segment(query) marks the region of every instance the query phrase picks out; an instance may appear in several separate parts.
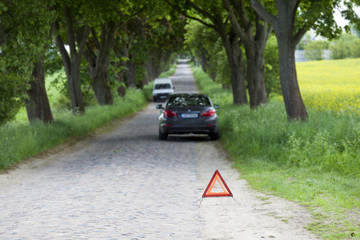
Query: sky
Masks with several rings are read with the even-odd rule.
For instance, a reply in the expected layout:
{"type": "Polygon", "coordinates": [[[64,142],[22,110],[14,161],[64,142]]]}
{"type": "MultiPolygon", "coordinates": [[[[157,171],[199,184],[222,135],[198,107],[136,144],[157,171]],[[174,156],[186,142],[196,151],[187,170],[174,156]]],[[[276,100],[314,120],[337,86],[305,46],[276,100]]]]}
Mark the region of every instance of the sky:
{"type": "MultiPolygon", "coordinates": [[[[341,16],[341,11],[345,9],[345,7],[343,6],[339,9],[335,9],[335,11],[334,15],[335,19],[337,22],[339,26],[343,27],[349,23],[349,21],[345,19],[341,16]]],[[[356,7],[355,10],[358,15],[359,17],[360,15],[360,8],[358,7],[356,7]]]]}

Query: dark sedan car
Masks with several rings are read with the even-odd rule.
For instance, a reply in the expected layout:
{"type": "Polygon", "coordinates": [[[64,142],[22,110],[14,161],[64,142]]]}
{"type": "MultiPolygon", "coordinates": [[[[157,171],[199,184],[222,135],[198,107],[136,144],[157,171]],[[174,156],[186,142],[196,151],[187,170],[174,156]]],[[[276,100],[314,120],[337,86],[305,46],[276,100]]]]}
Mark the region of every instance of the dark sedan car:
{"type": "Polygon", "coordinates": [[[218,104],[213,105],[209,97],[203,94],[182,93],[178,93],[170,96],[167,100],[164,108],[161,103],[155,107],[162,110],[159,119],[159,139],[166,140],[169,134],[186,134],[190,133],[199,134],[208,134],[212,140],[217,140],[219,136],[218,117],[215,110],[219,108],[218,104]]]}

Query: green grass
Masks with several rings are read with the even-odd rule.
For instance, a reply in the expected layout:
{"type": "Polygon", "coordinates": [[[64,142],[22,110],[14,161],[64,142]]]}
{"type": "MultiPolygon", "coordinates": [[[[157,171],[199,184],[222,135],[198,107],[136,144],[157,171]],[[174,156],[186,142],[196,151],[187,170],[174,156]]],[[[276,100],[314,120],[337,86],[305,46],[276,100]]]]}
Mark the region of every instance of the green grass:
{"type": "Polygon", "coordinates": [[[71,111],[62,111],[54,113],[54,124],[43,124],[40,122],[33,124],[14,122],[0,128],[0,137],[1,141],[0,148],[0,169],[6,169],[21,161],[67,141],[69,138],[83,136],[111,121],[138,111],[146,105],[147,101],[143,92],[139,90],[132,89],[128,89],[127,95],[124,99],[119,97],[115,98],[115,104],[107,106],[93,106],[86,108],[86,114],[74,116],[71,111]]]}
{"type": "MultiPolygon", "coordinates": [[[[107,106],[90,106],[86,108],[86,113],[82,115],[78,115],[74,116],[70,110],[65,110],[57,104],[63,98],[56,87],[52,83],[56,75],[47,77],[46,82],[47,93],[54,117],[54,124],[44,124],[40,122],[29,125],[25,106],[18,113],[15,120],[0,128],[0,169],[7,169],[26,159],[65,142],[72,138],[83,136],[110,122],[111,121],[131,114],[143,108],[152,98],[152,92],[153,82],[145,85],[143,90],[128,89],[125,98],[115,97],[113,105],[107,106]]],[[[160,77],[168,77],[174,74],[176,70],[176,65],[172,65],[168,71],[162,73],[160,77]]]]}
{"type": "Polygon", "coordinates": [[[288,122],[283,103],[278,100],[273,100],[265,106],[252,110],[247,106],[238,107],[232,104],[232,93],[222,89],[220,85],[213,83],[211,79],[198,68],[193,68],[195,77],[201,90],[212,98],[213,102],[220,104],[220,121],[221,141],[234,162],[234,166],[241,172],[243,177],[256,189],[294,201],[306,206],[314,217],[314,222],[307,227],[324,239],[360,239],[360,141],[358,137],[360,133],[360,117],[353,114],[349,115],[332,113],[328,111],[323,112],[308,108],[310,118],[308,122],[288,122]],[[352,232],[355,236],[351,237],[352,232]]]}
{"type": "Polygon", "coordinates": [[[176,64],[172,65],[171,65],[168,71],[164,72],[160,74],[159,78],[164,78],[169,77],[175,74],[176,70],[176,66],[177,68],[176,64]]]}

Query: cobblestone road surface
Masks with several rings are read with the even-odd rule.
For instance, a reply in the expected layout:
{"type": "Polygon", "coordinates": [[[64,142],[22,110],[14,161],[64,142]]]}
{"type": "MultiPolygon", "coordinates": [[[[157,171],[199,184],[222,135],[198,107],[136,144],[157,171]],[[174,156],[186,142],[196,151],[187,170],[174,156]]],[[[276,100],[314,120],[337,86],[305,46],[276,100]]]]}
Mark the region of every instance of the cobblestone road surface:
{"type": "MultiPolygon", "coordinates": [[[[110,132],[83,140],[65,150],[38,158],[36,164],[28,163],[16,170],[0,175],[0,239],[160,239],[259,239],[270,238],[283,239],[277,235],[277,228],[267,221],[265,228],[275,231],[271,234],[262,229],[256,229],[256,225],[246,220],[251,213],[250,209],[241,209],[233,199],[209,200],[198,202],[215,169],[223,170],[229,178],[230,187],[236,185],[238,174],[230,168],[230,163],[225,160],[220,161],[213,142],[206,137],[169,137],[168,141],[157,140],[158,129],[157,122],[158,112],[155,108],[156,103],[151,103],[147,108],[136,115],[124,121],[110,132]],[[210,163],[206,163],[208,158],[213,158],[210,163]],[[208,144],[212,146],[210,152],[207,148],[208,144]],[[245,220],[246,224],[238,225],[245,220]],[[203,156],[199,163],[199,155],[203,156]]],[[[188,91],[195,92],[196,88],[190,71],[186,65],[179,65],[177,74],[172,77],[177,92],[188,91]]],[[[289,232],[295,236],[304,231],[293,225],[290,230],[285,227],[285,232],[289,232]]],[[[249,200],[252,208],[257,200],[249,200]]],[[[246,202],[239,200],[241,205],[246,207],[246,202]]],[[[261,211],[261,200],[259,206],[257,212],[261,211]]],[[[253,218],[257,219],[259,215],[253,214],[253,218]]],[[[235,187],[233,193],[238,193],[235,187]]],[[[311,239],[306,236],[302,239],[311,239]]]]}
{"type": "MultiPolygon", "coordinates": [[[[164,239],[193,239],[201,236],[201,220],[196,201],[203,194],[194,186],[196,182],[196,155],[194,151],[194,144],[190,141],[159,141],[157,119],[159,111],[155,109],[155,103],[151,103],[145,110],[110,133],[82,143],[66,154],[60,153],[51,164],[34,169],[23,176],[21,181],[8,186],[4,185],[0,191],[0,239],[164,239]]],[[[194,83],[188,80],[182,71],[174,79],[177,91],[195,91],[194,83]],[[182,78],[182,82],[177,81],[176,78],[182,78]]]]}

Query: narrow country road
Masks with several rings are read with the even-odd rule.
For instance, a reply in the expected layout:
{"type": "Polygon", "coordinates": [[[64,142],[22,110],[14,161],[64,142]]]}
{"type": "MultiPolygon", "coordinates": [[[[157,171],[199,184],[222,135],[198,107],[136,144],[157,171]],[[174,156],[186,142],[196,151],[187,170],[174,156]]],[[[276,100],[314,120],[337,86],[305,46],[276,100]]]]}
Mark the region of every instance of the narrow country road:
{"type": "MultiPolygon", "coordinates": [[[[245,181],[240,179],[239,173],[233,169],[218,141],[211,141],[205,136],[169,137],[168,141],[161,141],[157,139],[158,129],[157,120],[159,111],[155,109],[156,103],[150,103],[148,107],[137,114],[120,121],[102,132],[71,145],[67,144],[52,151],[25,162],[16,169],[0,175],[0,239],[126,239],[147,239],[156,240],[179,239],[242,239],[246,240],[259,239],[318,239],[304,228],[311,219],[306,210],[296,204],[252,190],[245,181]],[[200,199],[214,172],[218,169],[235,197],[209,198],[200,199]]],[[[186,63],[178,64],[177,72],[172,78],[177,92],[197,92],[191,71],[186,63]]]]}

